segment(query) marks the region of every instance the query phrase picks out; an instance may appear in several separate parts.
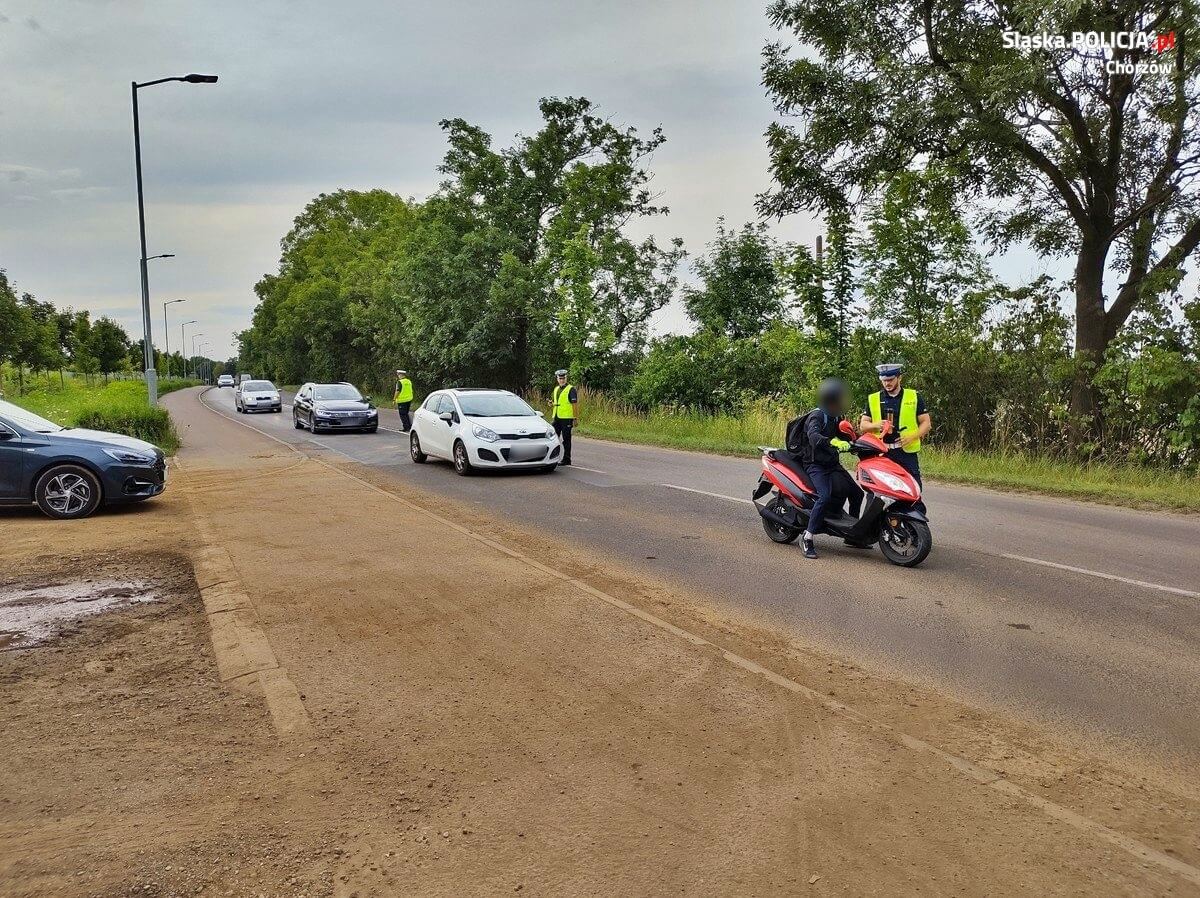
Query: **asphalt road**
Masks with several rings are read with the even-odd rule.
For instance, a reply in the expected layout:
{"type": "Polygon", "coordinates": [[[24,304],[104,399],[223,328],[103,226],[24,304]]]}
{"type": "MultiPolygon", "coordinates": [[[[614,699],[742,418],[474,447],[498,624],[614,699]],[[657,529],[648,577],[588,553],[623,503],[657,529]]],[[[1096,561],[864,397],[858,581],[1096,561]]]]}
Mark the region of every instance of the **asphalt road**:
{"type": "MultiPolygon", "coordinates": [[[[820,561],[806,561],[796,546],[777,546],[767,539],[747,498],[757,478],[757,461],[576,438],[573,467],[553,474],[457,477],[448,463],[412,464],[404,433],[311,435],[293,428],[289,405],[282,414],[234,415],[231,390],[210,390],[203,399],[217,410],[201,410],[194,391],[167,396],[167,404],[191,426],[205,426],[218,411],[291,444],[325,448],[426,490],[471,503],[513,522],[557,532],[579,546],[590,546],[638,571],[664,577],[711,594],[718,600],[869,665],[1086,736],[1110,737],[1168,762],[1200,760],[1200,521],[1192,518],[933,484],[926,491],[936,546],[926,563],[913,571],[888,565],[879,551],[850,550],[831,538],[819,538],[820,561]]],[[[394,410],[381,409],[383,425],[399,428],[394,410]]]]}

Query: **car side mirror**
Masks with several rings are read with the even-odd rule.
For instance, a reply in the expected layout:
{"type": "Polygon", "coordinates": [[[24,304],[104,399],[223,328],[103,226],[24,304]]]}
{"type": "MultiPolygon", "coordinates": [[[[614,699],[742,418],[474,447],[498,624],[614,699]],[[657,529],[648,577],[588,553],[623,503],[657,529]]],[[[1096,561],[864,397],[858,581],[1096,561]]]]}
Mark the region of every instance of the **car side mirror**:
{"type": "Polygon", "coordinates": [[[449,424],[453,421],[453,414],[449,412],[444,412],[439,415],[439,419],[449,424]]]}
{"type": "Polygon", "coordinates": [[[545,418],[544,412],[540,411],[535,411],[536,415],[541,418],[545,418]]]}
{"type": "Polygon", "coordinates": [[[371,396],[365,396],[364,398],[364,402],[368,404],[369,404],[373,401],[371,396]]]}

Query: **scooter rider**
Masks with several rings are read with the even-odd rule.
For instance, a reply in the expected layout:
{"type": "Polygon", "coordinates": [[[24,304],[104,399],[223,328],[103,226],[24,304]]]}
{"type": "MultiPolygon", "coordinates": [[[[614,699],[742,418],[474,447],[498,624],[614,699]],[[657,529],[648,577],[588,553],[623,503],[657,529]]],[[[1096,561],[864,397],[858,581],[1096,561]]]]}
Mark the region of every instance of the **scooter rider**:
{"type": "Polygon", "coordinates": [[[803,535],[803,550],[806,558],[817,559],[814,537],[822,529],[825,516],[830,509],[839,507],[844,499],[849,499],[851,514],[856,517],[860,514],[863,492],[840,462],[839,452],[848,450],[851,444],[840,437],[838,427],[847,408],[847,387],[841,380],[830,378],[823,381],[818,388],[818,407],[805,416],[803,434],[797,449],[804,464],[804,469],[818,494],[810,513],[808,526],[803,535]]]}

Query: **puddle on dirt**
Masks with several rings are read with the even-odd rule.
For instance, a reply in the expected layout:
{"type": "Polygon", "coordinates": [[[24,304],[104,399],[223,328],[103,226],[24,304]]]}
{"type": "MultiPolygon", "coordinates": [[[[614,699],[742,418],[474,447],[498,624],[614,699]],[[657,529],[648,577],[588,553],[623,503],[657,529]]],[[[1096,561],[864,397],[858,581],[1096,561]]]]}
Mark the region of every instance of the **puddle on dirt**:
{"type": "Polygon", "coordinates": [[[105,612],[159,600],[160,596],[149,583],[135,580],[98,578],[66,582],[56,581],[0,587],[0,651],[30,648],[54,639],[78,620],[105,612]]]}

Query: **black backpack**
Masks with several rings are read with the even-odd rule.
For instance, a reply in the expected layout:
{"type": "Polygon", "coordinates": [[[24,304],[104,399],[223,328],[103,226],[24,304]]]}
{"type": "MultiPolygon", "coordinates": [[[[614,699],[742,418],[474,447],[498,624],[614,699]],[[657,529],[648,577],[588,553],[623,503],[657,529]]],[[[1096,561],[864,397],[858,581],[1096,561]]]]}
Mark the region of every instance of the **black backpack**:
{"type": "Polygon", "coordinates": [[[796,457],[803,464],[809,464],[813,462],[813,449],[806,435],[806,422],[811,415],[820,411],[818,408],[792,419],[788,424],[785,433],[785,442],[787,451],[796,457]]]}

